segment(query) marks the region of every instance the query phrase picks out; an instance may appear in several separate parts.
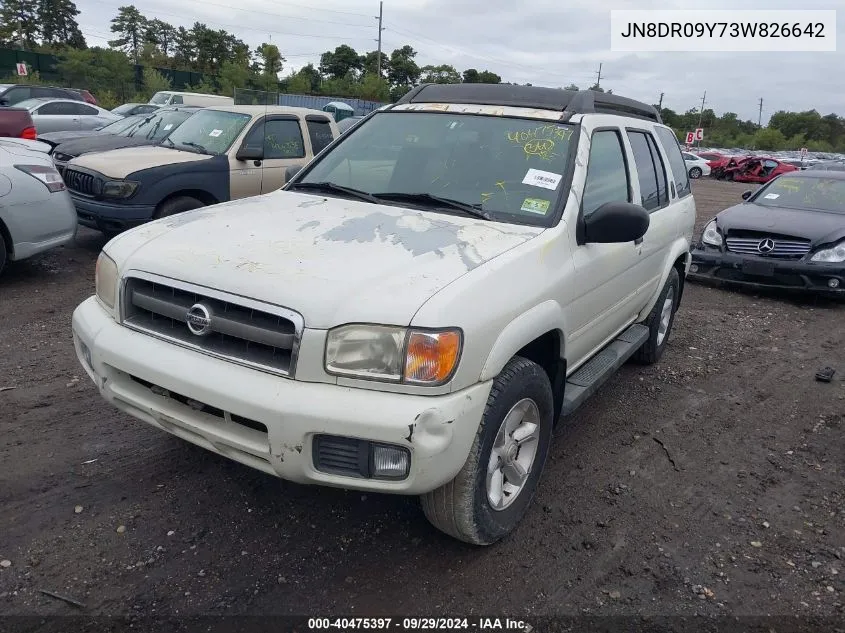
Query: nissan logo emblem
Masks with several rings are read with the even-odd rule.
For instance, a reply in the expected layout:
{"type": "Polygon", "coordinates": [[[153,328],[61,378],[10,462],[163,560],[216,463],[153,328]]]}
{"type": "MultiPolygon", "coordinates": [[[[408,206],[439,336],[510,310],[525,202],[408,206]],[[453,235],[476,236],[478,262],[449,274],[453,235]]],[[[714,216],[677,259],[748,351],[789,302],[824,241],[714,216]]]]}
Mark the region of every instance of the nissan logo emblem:
{"type": "Polygon", "coordinates": [[[775,246],[775,242],[769,238],[765,238],[758,243],[757,250],[761,253],[770,253],[774,250],[775,246]]]}
{"type": "Polygon", "coordinates": [[[189,331],[197,336],[204,336],[208,334],[212,331],[211,326],[212,315],[209,309],[201,303],[194,304],[187,312],[185,318],[189,331]]]}

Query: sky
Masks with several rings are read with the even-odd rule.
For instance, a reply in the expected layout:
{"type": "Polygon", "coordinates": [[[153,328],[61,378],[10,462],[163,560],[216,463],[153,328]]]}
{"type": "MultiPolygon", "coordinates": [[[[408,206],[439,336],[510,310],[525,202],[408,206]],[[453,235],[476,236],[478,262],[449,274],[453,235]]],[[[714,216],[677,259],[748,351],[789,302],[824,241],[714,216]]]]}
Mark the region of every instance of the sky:
{"type": "MultiPolygon", "coordinates": [[[[840,9],[837,19],[838,52],[700,53],[631,53],[610,51],[610,9],[737,9],[737,2],[718,0],[568,0],[384,0],[382,50],[387,53],[408,43],[417,51],[418,65],[452,64],[459,71],[471,68],[491,70],[510,82],[559,87],[574,83],[585,89],[594,83],[601,63],[601,86],[618,94],[656,104],[663,92],[663,105],[681,113],[702,105],[717,112],[736,112],[741,119],[757,121],[761,98],[763,124],[778,110],[798,111],[816,109],[824,115],[833,112],[845,117],[845,4],[838,0],[803,0],[805,9],[840,9]]],[[[277,45],[286,59],[284,75],[309,63],[319,64],[320,53],[345,43],[361,53],[377,49],[379,0],[189,0],[136,0],[135,5],[146,16],[189,28],[196,20],[231,32],[254,48],[267,40],[277,45]]],[[[105,46],[110,36],[109,21],[128,0],[76,0],[80,26],[90,45],[105,46]]],[[[802,8],[793,0],[746,0],[741,8],[756,10],[762,22],[770,10],[802,8]]]]}

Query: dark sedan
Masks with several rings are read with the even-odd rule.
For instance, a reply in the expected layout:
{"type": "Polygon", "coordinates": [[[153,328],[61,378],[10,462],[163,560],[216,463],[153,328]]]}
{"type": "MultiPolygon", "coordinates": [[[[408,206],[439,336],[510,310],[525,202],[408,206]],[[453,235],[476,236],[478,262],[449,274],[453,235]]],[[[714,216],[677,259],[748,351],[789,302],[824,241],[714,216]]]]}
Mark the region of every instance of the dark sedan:
{"type": "Polygon", "coordinates": [[[68,161],[81,155],[96,152],[101,152],[123,148],[158,144],[201,108],[189,106],[173,106],[175,107],[162,108],[154,113],[141,118],[140,122],[133,125],[117,134],[103,135],[76,139],[60,143],[54,147],[52,155],[57,168],[62,174],[68,161]]]}
{"type": "Polygon", "coordinates": [[[707,224],[692,251],[692,264],[687,278],[694,280],[735,283],[761,288],[766,287],[790,289],[845,297],[845,172],[807,170],[791,172],[780,176],[753,192],[748,191],[743,194],[744,202],[721,212],[707,224]]]}

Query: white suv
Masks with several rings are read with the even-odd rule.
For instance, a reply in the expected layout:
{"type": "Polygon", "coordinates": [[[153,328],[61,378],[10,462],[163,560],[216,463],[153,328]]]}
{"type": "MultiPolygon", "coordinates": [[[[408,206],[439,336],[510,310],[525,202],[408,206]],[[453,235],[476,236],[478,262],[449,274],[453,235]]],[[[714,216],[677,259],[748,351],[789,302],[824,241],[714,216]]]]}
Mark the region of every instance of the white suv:
{"type": "Polygon", "coordinates": [[[475,545],[493,543],[513,530],[530,504],[548,452],[554,423],[575,408],[630,357],[650,364],[662,355],[683,289],[696,210],[677,138],[651,106],[613,95],[517,85],[422,85],[396,103],[370,115],[320,153],[280,191],[163,218],[119,235],[105,246],[96,266],[96,294],[77,307],[73,316],[74,345],[81,362],[106,399],[134,417],[229,458],[289,481],[422,497],[423,510],[436,528],[475,545]]]}

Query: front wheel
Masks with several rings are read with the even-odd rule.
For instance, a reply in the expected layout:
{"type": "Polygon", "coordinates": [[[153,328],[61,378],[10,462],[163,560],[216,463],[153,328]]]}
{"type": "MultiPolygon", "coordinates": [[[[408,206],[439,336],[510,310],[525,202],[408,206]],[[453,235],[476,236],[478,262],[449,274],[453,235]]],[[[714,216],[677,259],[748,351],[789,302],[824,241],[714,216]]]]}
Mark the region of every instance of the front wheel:
{"type": "Polygon", "coordinates": [[[464,466],[452,481],[425,495],[421,499],[424,512],[429,521],[440,530],[459,540],[476,545],[489,545],[503,538],[515,529],[532,501],[548,452],[552,433],[554,409],[552,390],[548,375],[538,364],[521,357],[513,357],[494,381],[477,435],[464,466]]]}
{"type": "Polygon", "coordinates": [[[7,251],[5,241],[1,233],[0,236],[0,275],[5,267],[7,260],[7,251]]]}
{"type": "Polygon", "coordinates": [[[168,217],[182,212],[199,208],[205,206],[203,202],[195,198],[188,196],[178,196],[165,201],[159,205],[154,215],[154,219],[168,217]]]}
{"type": "Polygon", "coordinates": [[[701,168],[697,167],[694,167],[689,170],[689,177],[692,179],[697,179],[701,177],[703,172],[701,168]]]}
{"type": "Polygon", "coordinates": [[[677,269],[673,267],[670,273],[658,300],[644,323],[649,329],[649,337],[640,349],[634,354],[634,360],[642,364],[652,364],[658,361],[663,354],[672,328],[680,297],[680,277],[677,269]]]}

